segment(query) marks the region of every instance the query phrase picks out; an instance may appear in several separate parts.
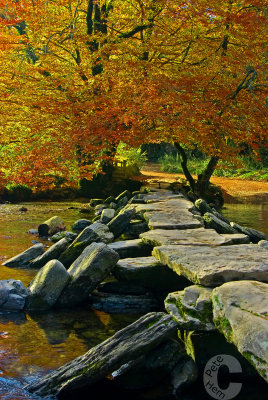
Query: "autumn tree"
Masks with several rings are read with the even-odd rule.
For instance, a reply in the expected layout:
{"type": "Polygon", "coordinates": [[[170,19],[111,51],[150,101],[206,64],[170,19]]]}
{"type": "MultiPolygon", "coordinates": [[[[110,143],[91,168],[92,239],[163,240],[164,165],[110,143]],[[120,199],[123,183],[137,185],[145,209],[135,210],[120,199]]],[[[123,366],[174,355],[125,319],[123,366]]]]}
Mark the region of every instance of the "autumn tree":
{"type": "Polygon", "coordinates": [[[234,158],[241,145],[246,144],[257,154],[259,145],[264,145],[267,140],[265,128],[265,30],[267,9],[264,1],[203,1],[148,0],[114,1],[73,0],[45,1],[18,1],[0,2],[2,31],[1,58],[3,76],[1,87],[1,145],[5,155],[1,162],[3,175],[18,182],[50,184],[52,174],[61,174],[70,182],[92,175],[102,161],[113,157],[113,152],[120,140],[131,145],[165,141],[173,142],[181,155],[183,169],[193,191],[201,193],[205,191],[219,159],[234,158]],[[183,145],[191,147],[196,145],[210,157],[207,167],[196,181],[189,172],[183,145]]]}

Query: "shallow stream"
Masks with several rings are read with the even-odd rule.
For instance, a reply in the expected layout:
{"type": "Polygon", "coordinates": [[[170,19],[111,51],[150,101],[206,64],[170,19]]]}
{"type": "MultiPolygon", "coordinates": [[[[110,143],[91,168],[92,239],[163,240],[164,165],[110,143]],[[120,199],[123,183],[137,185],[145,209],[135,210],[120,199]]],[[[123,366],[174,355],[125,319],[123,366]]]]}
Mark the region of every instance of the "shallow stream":
{"type": "MultiPolygon", "coordinates": [[[[0,399],[6,400],[25,399],[35,399],[23,390],[23,385],[28,381],[44,374],[66,363],[112,335],[138,318],[138,315],[111,315],[85,308],[81,309],[36,313],[18,313],[0,314],[0,399]]],[[[82,203],[74,202],[41,202],[39,203],[26,203],[18,205],[9,204],[0,206],[0,263],[24,250],[40,239],[34,235],[28,233],[29,229],[35,228],[47,219],[54,215],[62,216],[68,230],[75,220],[82,218],[90,218],[89,214],[82,214],[78,211],[82,203]],[[27,208],[26,213],[18,210],[23,206],[27,208]]],[[[268,233],[267,221],[268,217],[268,204],[261,205],[241,204],[227,204],[223,212],[225,216],[234,221],[268,233]]],[[[0,266],[0,280],[9,279],[19,279],[27,286],[37,271],[26,269],[13,269],[0,266]]],[[[49,242],[44,240],[45,245],[49,245],[49,242]]]]}

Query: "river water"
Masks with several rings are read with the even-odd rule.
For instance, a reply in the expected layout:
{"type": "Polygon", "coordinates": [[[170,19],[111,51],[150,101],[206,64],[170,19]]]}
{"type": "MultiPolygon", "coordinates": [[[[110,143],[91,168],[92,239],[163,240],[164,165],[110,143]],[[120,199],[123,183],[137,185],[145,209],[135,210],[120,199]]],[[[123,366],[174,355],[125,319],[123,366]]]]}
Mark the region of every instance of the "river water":
{"type": "MultiPolygon", "coordinates": [[[[80,309],[37,313],[18,313],[0,314],[0,399],[6,400],[23,399],[21,400],[36,398],[23,390],[24,384],[66,363],[112,335],[116,332],[137,319],[140,315],[111,315],[84,307],[80,309]]],[[[78,202],[41,202],[39,203],[28,203],[17,205],[0,205],[0,263],[24,250],[40,239],[28,233],[29,229],[35,228],[44,221],[54,215],[60,215],[65,222],[68,230],[74,221],[81,218],[90,218],[89,214],[82,214],[78,211],[82,204],[78,202]],[[18,211],[23,205],[27,208],[27,212],[18,211]]],[[[236,222],[268,233],[267,221],[268,217],[268,204],[261,205],[245,204],[227,204],[223,211],[224,215],[236,222]]],[[[37,272],[25,269],[13,269],[0,266],[0,280],[13,278],[20,280],[27,286],[37,272]]],[[[44,245],[49,246],[49,242],[44,240],[44,245]]]]}

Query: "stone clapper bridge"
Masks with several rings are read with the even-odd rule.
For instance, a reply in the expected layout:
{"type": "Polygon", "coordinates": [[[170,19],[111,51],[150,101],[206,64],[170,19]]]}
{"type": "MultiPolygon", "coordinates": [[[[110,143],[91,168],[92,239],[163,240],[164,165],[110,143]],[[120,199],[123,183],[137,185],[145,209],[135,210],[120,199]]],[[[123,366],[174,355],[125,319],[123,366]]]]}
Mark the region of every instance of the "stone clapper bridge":
{"type": "MultiPolygon", "coordinates": [[[[100,290],[109,292],[109,285],[120,287],[125,299],[124,307],[132,307],[128,304],[130,285],[125,293],[123,285],[132,284],[132,295],[140,294],[139,311],[144,312],[157,308],[156,301],[146,293],[157,285],[166,294],[165,307],[168,314],[161,312],[150,312],[102,343],[96,346],[83,355],[28,386],[27,390],[41,396],[69,395],[82,388],[86,388],[109,375],[122,382],[127,381],[133,370],[141,375],[158,368],[158,380],[162,362],[162,378],[168,375],[175,395],[181,390],[195,382],[200,366],[193,351],[188,348],[188,356],[180,341],[174,341],[174,334],[178,331],[186,338],[187,332],[208,333],[219,331],[238,349],[241,363],[245,357],[261,377],[268,383],[268,266],[267,237],[260,232],[230,224],[226,219],[200,199],[194,205],[180,194],[175,194],[167,190],[158,190],[147,194],[136,194],[105,227],[106,236],[112,232],[115,238],[120,236],[131,220],[141,218],[147,222],[149,230],[139,234],[139,238],[105,244],[104,235],[101,241],[92,233],[103,224],[97,223],[91,225],[91,238],[75,256],[69,251],[75,247],[76,240],[67,248],[68,243],[58,242],[58,247],[63,246],[57,261],[45,258],[39,277],[56,265],[64,287],[58,288],[58,295],[48,304],[62,306],[77,304],[77,296],[84,290],[83,300],[90,295],[93,307],[109,311],[109,305],[122,312],[116,308],[116,295],[91,293],[111,271],[119,282],[103,284],[100,290]],[[85,261],[89,265],[89,258],[94,272],[85,288],[85,261]],[[165,360],[159,356],[157,361],[151,361],[164,352],[165,360]],[[82,264],[82,280],[78,272],[82,264]],[[62,265],[70,267],[67,271],[62,265]],[[143,285],[146,290],[142,292],[143,285]]],[[[29,288],[28,308],[40,306],[40,292],[38,297],[36,293],[36,283],[32,282],[29,288]]],[[[36,259],[38,264],[48,251],[36,259]]],[[[86,227],[80,235],[85,235],[86,227]]],[[[9,265],[12,260],[4,264],[9,265]]]]}

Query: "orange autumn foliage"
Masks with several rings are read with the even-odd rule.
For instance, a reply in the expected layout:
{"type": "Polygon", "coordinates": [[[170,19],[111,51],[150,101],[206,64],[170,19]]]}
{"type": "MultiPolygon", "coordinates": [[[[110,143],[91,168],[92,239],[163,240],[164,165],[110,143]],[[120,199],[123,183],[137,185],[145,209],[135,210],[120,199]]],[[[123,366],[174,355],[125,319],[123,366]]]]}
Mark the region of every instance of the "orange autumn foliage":
{"type": "Polygon", "coordinates": [[[190,146],[196,145],[208,155],[226,159],[235,157],[241,145],[247,144],[258,155],[258,146],[267,144],[267,131],[265,126],[267,89],[265,74],[267,7],[265,1],[229,1],[129,0],[46,0],[0,1],[0,51],[1,75],[0,90],[1,108],[0,171],[6,180],[42,187],[53,185],[53,175],[59,175],[75,185],[80,177],[89,177],[99,168],[101,161],[113,156],[113,150],[121,140],[135,147],[144,143],[166,141],[177,142],[190,146]]]}

